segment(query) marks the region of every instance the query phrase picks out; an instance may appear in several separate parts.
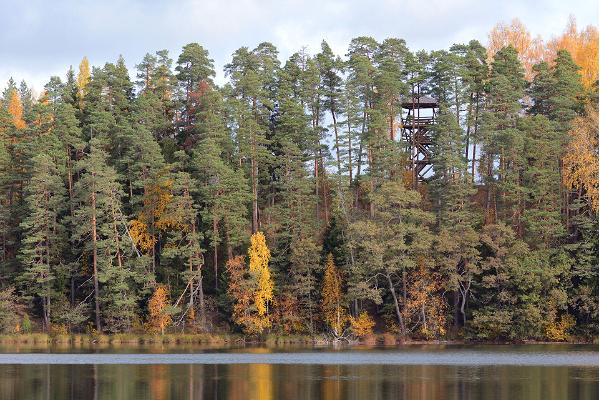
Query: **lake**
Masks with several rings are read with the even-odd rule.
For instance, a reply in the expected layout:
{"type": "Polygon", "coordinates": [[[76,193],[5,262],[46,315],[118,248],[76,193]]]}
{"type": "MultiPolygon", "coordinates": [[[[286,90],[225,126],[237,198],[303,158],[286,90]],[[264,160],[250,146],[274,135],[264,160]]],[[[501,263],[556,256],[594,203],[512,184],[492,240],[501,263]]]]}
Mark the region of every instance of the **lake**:
{"type": "Polygon", "coordinates": [[[524,400],[598,399],[598,347],[591,345],[481,345],[413,345],[392,348],[306,349],[285,349],[249,348],[219,350],[198,348],[167,349],[153,348],[86,350],[63,349],[43,350],[0,347],[0,399],[112,399],[223,399],[231,400],[322,399],[327,400],[350,399],[408,399],[412,400],[489,399],[524,400]]]}

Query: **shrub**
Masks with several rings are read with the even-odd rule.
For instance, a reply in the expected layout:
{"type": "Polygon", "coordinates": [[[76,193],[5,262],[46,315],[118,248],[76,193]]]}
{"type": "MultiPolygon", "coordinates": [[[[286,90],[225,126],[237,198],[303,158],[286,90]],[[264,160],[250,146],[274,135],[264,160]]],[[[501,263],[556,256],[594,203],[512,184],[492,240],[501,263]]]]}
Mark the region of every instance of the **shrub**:
{"type": "Polygon", "coordinates": [[[21,328],[22,332],[26,334],[27,334],[31,333],[32,329],[32,324],[28,314],[24,314],[22,321],[21,328]]]}
{"type": "Polygon", "coordinates": [[[373,327],[375,326],[375,322],[373,320],[366,311],[362,311],[357,318],[350,318],[352,333],[358,337],[362,337],[373,334],[373,327]]]}
{"type": "Polygon", "coordinates": [[[575,326],[575,320],[573,316],[567,314],[562,316],[561,316],[560,320],[551,322],[547,325],[545,333],[547,338],[552,341],[565,341],[569,339],[569,330],[575,326]]]}

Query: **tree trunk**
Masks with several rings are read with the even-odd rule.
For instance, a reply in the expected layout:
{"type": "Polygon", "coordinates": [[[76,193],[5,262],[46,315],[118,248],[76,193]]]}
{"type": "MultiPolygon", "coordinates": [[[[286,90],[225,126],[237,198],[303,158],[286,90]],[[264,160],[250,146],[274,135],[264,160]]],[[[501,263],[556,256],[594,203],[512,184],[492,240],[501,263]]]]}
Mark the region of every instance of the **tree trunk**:
{"type": "Polygon", "coordinates": [[[100,333],[102,330],[100,316],[99,291],[99,287],[97,267],[97,232],[96,209],[96,196],[95,187],[92,186],[91,204],[92,216],[91,220],[92,238],[92,254],[93,272],[94,288],[95,310],[95,316],[96,328],[100,333]]]}
{"type": "Polygon", "coordinates": [[[333,122],[334,133],[335,139],[335,146],[336,152],[337,168],[338,176],[341,176],[341,162],[339,144],[339,139],[337,123],[336,116],[334,109],[332,107],[331,112],[331,114],[333,122]]]}
{"type": "MultiPolygon", "coordinates": [[[[363,111],[363,115],[361,131],[361,135],[359,139],[359,145],[357,163],[357,168],[356,179],[358,183],[361,173],[362,163],[363,141],[365,131],[366,127],[367,112],[366,107],[366,103],[363,111]]],[[[359,186],[357,183],[355,191],[355,208],[358,208],[359,200],[359,186]]]]}
{"type": "Polygon", "coordinates": [[[349,183],[349,187],[351,187],[353,180],[353,172],[352,167],[353,169],[352,158],[352,136],[351,125],[350,116],[348,116],[348,122],[347,120],[348,128],[348,161],[349,183]]]}
{"type": "Polygon", "coordinates": [[[213,257],[215,281],[215,293],[217,292],[218,288],[218,244],[216,238],[217,240],[218,230],[218,223],[216,217],[213,217],[213,257]]]}
{"type": "Polygon", "coordinates": [[[386,277],[388,282],[390,292],[391,292],[394,301],[394,305],[402,336],[405,332],[405,328],[403,318],[400,310],[397,296],[389,273],[386,273],[386,277]]]}
{"type": "MultiPolygon", "coordinates": [[[[370,188],[371,194],[373,194],[375,190],[375,183],[373,173],[373,156],[371,148],[370,147],[367,151],[369,164],[370,168],[370,188]]],[[[375,207],[373,202],[369,200],[369,212],[370,218],[374,218],[375,211],[375,207]]]]}

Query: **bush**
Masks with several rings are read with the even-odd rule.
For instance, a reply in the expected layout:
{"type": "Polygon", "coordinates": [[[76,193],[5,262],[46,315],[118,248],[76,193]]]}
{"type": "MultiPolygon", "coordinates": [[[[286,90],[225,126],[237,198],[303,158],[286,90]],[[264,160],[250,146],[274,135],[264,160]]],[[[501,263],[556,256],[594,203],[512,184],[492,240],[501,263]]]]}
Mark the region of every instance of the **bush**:
{"type": "Polygon", "coordinates": [[[369,335],[373,334],[373,327],[375,326],[375,322],[373,320],[366,311],[362,311],[357,318],[351,318],[350,320],[352,332],[355,335],[360,338],[369,335]]]}
{"type": "Polygon", "coordinates": [[[512,325],[512,313],[508,311],[504,311],[489,309],[486,309],[474,312],[471,327],[473,329],[475,338],[486,340],[491,340],[506,339],[510,337],[512,325]]]}
{"type": "Polygon", "coordinates": [[[28,314],[24,314],[22,321],[21,327],[21,331],[25,334],[27,334],[31,333],[32,329],[32,323],[30,319],[28,314]]]}
{"type": "Polygon", "coordinates": [[[575,326],[575,318],[569,314],[561,316],[560,320],[551,322],[547,325],[545,333],[547,338],[552,341],[564,341],[568,340],[570,336],[569,333],[570,329],[575,326]]]}

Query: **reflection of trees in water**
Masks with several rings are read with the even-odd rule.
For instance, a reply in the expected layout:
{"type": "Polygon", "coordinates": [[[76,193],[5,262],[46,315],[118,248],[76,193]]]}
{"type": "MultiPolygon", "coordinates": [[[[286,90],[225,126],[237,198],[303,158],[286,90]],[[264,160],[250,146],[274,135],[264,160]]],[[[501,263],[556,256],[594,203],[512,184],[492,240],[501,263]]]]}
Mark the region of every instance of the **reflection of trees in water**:
{"type": "Polygon", "coordinates": [[[389,400],[393,399],[428,400],[488,399],[509,400],[545,400],[598,398],[598,368],[519,366],[437,366],[433,365],[405,366],[383,365],[281,365],[261,364],[187,365],[0,365],[0,399],[36,400],[40,399],[103,400],[139,399],[160,400],[174,399],[235,400],[321,399],[326,400],[389,400]]]}
{"type": "Polygon", "coordinates": [[[152,400],[167,400],[169,397],[168,388],[171,377],[171,375],[168,370],[172,366],[161,364],[155,365],[149,365],[150,373],[150,388],[151,396],[152,400]],[[169,376],[169,380],[167,380],[167,376],[169,376]]]}
{"type": "Polygon", "coordinates": [[[274,384],[273,380],[272,371],[273,365],[267,364],[235,364],[227,366],[228,372],[228,391],[228,400],[273,400],[273,388],[274,384]]]}

